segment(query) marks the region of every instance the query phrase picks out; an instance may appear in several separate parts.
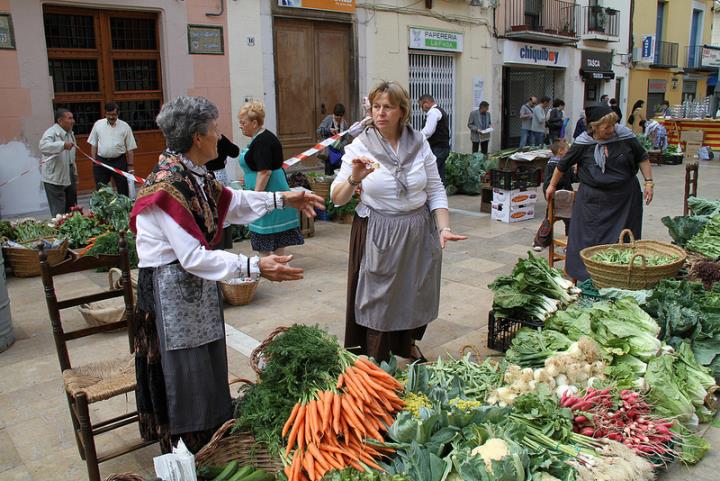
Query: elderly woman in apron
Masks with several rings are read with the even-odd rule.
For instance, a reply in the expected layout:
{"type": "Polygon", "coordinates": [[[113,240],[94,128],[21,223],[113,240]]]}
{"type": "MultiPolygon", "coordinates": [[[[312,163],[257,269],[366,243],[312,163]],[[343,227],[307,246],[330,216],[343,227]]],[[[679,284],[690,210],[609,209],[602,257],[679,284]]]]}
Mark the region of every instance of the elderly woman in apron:
{"type": "Polygon", "coordinates": [[[332,200],[337,205],[344,205],[361,186],[360,200],[351,230],[346,315],[345,345],[380,360],[387,360],[391,353],[411,359],[424,359],[415,342],[421,339],[427,325],[438,316],[441,266],[441,248],[448,242],[467,238],[453,233],[449,225],[448,204],[446,194],[438,173],[435,157],[423,135],[408,125],[410,106],[408,93],[398,82],[382,82],[369,95],[373,122],[347,147],[339,174],[331,187],[332,200]]]}
{"type": "Polygon", "coordinates": [[[313,216],[315,207],[322,205],[322,198],[293,192],[265,193],[234,191],[224,187],[204,165],[216,156],[219,133],[217,125],[218,109],[204,97],[177,97],[163,106],[157,118],[157,124],[165,136],[167,148],[140,191],[131,213],[131,228],[137,233],[136,244],[140,267],[137,294],[135,337],[137,389],[136,396],[143,437],[148,440],[159,439],[163,452],[168,452],[175,441],[181,436],[190,450],[197,451],[208,441],[216,428],[232,416],[228,377],[223,311],[217,281],[237,277],[264,277],[277,281],[302,279],[302,269],[288,267],[291,256],[250,257],[210,248],[221,238],[223,221],[243,224],[287,206],[294,206],[313,216]]]}
{"type": "Polygon", "coordinates": [[[618,236],[623,229],[631,229],[636,239],[640,239],[642,230],[643,200],[649,205],[653,197],[654,186],[651,166],[646,152],[631,129],[618,124],[618,116],[608,105],[590,107],[586,112],[588,130],[576,138],[574,144],[559,162],[546,190],[546,196],[549,203],[562,177],[573,165],[577,165],[577,175],[580,185],[575,198],[569,231],[566,264],[566,271],[573,279],[584,280],[589,277],[579,252],[586,247],[617,242],[618,236]],[[644,192],[642,191],[637,176],[639,170],[644,178],[644,192]]]}
{"type": "MultiPolygon", "coordinates": [[[[263,127],[265,115],[263,104],[258,101],[252,101],[245,104],[239,111],[238,118],[243,134],[252,139],[241,153],[239,161],[244,173],[245,188],[259,192],[276,192],[289,190],[283,164],[282,144],[274,134],[263,127]]],[[[300,231],[299,214],[291,208],[273,212],[252,223],[249,227],[251,244],[254,250],[265,256],[272,254],[283,255],[285,247],[304,244],[304,239],[300,231]]]]}

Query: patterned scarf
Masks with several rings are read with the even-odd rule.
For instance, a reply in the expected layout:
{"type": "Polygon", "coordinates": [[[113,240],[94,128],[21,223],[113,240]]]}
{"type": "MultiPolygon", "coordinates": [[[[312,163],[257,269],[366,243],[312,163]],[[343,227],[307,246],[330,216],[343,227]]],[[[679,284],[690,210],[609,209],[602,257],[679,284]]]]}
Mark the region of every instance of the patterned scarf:
{"type": "Polygon", "coordinates": [[[613,136],[606,140],[600,141],[596,140],[586,132],[584,132],[574,140],[576,144],[583,145],[594,145],[594,156],[595,164],[601,169],[602,173],[605,173],[606,158],[605,147],[608,144],[637,137],[635,136],[633,131],[627,127],[622,125],[616,125],[613,136]]]}
{"type": "Polygon", "coordinates": [[[131,213],[130,226],[133,232],[136,232],[136,216],[146,208],[153,205],[157,206],[171,217],[187,232],[196,239],[207,249],[218,242],[222,234],[222,227],[232,194],[209,172],[205,171],[201,179],[199,174],[193,172],[185,166],[180,155],[166,151],[161,155],[158,163],[139,191],[131,213]]]}

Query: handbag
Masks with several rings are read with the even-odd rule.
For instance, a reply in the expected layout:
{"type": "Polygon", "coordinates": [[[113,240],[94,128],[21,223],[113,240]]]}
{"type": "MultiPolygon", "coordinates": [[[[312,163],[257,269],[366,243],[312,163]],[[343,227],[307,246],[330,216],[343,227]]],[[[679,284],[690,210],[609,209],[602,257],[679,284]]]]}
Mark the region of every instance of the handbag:
{"type": "Polygon", "coordinates": [[[330,166],[334,168],[341,166],[342,160],[343,152],[332,147],[332,146],[327,148],[328,158],[327,160],[330,166]]]}

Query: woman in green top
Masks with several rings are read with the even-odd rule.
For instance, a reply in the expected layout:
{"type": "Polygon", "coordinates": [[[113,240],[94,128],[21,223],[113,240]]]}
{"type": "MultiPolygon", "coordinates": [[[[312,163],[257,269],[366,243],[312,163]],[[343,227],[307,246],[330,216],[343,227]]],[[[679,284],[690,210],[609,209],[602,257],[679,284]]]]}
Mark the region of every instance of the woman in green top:
{"type": "MultiPolygon", "coordinates": [[[[277,192],[289,191],[289,187],[282,166],[284,160],[280,141],[274,134],[263,127],[265,115],[263,104],[258,101],[252,101],[245,104],[238,113],[239,124],[244,135],[252,139],[241,153],[239,161],[244,173],[245,188],[256,191],[277,192]]],[[[252,248],[263,256],[272,255],[284,255],[284,247],[303,244],[304,240],[300,231],[299,215],[296,209],[287,208],[274,210],[249,226],[252,248]]]]}

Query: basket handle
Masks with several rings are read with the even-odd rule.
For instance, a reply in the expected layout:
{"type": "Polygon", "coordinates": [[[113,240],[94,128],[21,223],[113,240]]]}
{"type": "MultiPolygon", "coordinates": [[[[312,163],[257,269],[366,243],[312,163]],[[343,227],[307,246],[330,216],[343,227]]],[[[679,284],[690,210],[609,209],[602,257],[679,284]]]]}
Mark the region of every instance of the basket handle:
{"type": "Polygon", "coordinates": [[[477,346],[475,345],[468,344],[463,346],[462,346],[459,351],[460,357],[463,358],[467,352],[469,352],[474,355],[475,355],[478,362],[481,358],[480,352],[477,346]]]}
{"type": "Polygon", "coordinates": [[[251,367],[258,377],[260,376],[261,370],[259,366],[261,356],[264,349],[273,341],[275,337],[287,331],[289,328],[284,326],[280,326],[271,332],[265,340],[253,350],[250,356],[250,363],[251,367]]]}
{"type": "Polygon", "coordinates": [[[210,453],[214,452],[221,439],[225,437],[232,429],[235,425],[236,421],[234,418],[225,422],[212,436],[210,440],[195,456],[196,466],[200,466],[203,460],[208,457],[210,453]]]}
{"type": "Polygon", "coordinates": [[[627,276],[627,285],[629,285],[632,277],[633,270],[636,268],[634,260],[639,257],[642,261],[640,266],[644,277],[646,273],[647,262],[646,258],[643,254],[639,253],[634,253],[631,257],[628,265],[627,276]]]}
{"type": "Polygon", "coordinates": [[[635,242],[635,240],[633,232],[629,229],[623,229],[619,235],[618,244],[625,244],[624,240],[626,236],[630,239],[629,245],[634,246],[635,242]]]}

